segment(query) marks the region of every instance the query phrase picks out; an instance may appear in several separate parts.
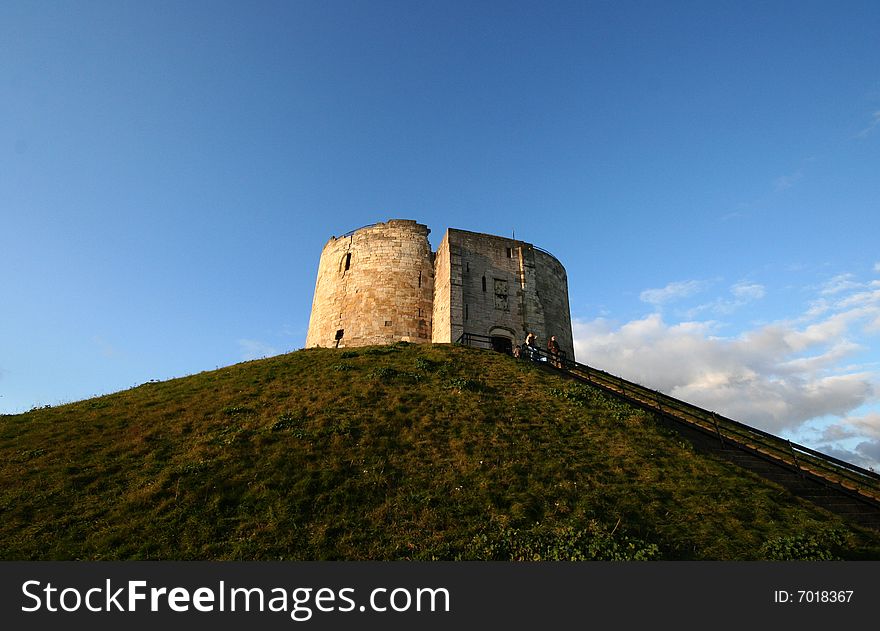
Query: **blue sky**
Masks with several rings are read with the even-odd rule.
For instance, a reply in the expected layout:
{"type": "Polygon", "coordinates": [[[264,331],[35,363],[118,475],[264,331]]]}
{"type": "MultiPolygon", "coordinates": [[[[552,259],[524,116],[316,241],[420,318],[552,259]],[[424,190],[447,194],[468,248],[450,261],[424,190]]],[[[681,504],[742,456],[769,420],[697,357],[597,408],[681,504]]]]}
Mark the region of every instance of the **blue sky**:
{"type": "Polygon", "coordinates": [[[330,236],[388,218],[413,218],[430,226],[435,247],[447,226],[518,237],[552,251],[567,268],[579,359],[864,465],[880,467],[880,77],[880,4],[873,2],[337,2],[2,2],[0,16],[0,413],[80,399],[303,347],[320,249],[330,236]]]}

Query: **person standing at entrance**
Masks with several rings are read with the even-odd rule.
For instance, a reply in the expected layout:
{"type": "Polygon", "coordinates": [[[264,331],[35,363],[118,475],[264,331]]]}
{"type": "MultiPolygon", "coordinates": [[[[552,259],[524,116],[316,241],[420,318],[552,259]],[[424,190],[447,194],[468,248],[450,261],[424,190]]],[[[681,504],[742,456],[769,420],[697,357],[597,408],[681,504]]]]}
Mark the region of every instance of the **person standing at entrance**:
{"type": "Polygon", "coordinates": [[[533,360],[537,360],[536,338],[535,334],[530,332],[527,336],[525,341],[526,349],[527,354],[529,359],[533,360]]]}
{"type": "Polygon", "coordinates": [[[560,347],[557,340],[555,335],[550,338],[548,342],[548,350],[550,354],[551,358],[551,362],[556,368],[562,368],[559,357],[560,353],[560,347]]]}

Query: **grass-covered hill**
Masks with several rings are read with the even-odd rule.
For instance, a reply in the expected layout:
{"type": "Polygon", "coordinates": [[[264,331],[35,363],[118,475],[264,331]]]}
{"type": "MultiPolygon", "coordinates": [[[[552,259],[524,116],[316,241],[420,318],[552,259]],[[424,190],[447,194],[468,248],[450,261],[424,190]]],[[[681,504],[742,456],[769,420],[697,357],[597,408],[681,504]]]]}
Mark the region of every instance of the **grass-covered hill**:
{"type": "Polygon", "coordinates": [[[637,559],[880,558],[880,534],[855,528],[742,469],[700,453],[649,415],[541,367],[490,352],[451,345],[400,345],[352,350],[314,349],[233,366],[67,405],[0,417],[0,559],[637,559]]]}

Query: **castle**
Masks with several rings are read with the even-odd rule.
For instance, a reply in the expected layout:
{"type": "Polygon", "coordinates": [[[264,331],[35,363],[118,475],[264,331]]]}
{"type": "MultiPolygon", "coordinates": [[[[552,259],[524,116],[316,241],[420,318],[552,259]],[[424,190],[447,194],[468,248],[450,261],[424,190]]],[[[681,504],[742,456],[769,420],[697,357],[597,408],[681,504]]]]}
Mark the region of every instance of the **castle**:
{"type": "Polygon", "coordinates": [[[522,343],[529,332],[534,333],[543,348],[552,334],[568,358],[574,359],[566,270],[554,256],[528,243],[514,239],[449,228],[434,253],[428,241],[429,228],[415,221],[395,219],[367,226],[327,241],[321,255],[305,347],[350,347],[406,341],[414,343],[455,343],[463,333],[484,337],[498,351],[508,351],[522,343]]]}

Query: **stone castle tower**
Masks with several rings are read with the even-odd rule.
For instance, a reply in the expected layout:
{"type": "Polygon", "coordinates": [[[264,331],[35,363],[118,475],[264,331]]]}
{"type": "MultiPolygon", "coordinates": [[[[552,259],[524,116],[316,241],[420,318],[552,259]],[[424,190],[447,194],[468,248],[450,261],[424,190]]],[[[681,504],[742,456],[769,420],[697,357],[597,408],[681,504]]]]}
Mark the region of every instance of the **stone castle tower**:
{"type": "Polygon", "coordinates": [[[350,347],[406,341],[416,343],[455,343],[464,332],[487,337],[497,350],[508,350],[512,345],[521,344],[529,331],[535,333],[542,348],[553,334],[568,358],[574,358],[566,271],[554,256],[528,243],[513,239],[449,228],[435,253],[430,250],[427,227],[412,220],[388,220],[330,239],[322,251],[305,347],[325,346],[350,347]]]}

